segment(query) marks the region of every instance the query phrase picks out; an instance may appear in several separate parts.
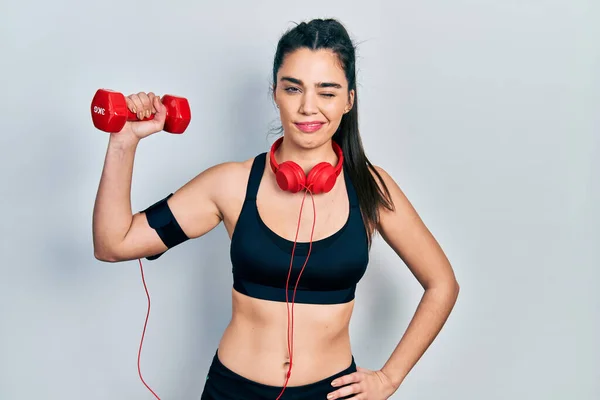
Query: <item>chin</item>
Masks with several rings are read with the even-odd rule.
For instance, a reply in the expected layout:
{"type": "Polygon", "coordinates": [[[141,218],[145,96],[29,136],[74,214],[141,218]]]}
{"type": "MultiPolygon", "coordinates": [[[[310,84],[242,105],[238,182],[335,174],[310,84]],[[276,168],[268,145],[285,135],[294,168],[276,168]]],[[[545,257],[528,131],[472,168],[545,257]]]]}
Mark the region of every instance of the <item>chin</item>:
{"type": "Polygon", "coordinates": [[[298,146],[305,149],[312,149],[317,148],[321,146],[327,142],[330,138],[330,136],[325,134],[314,134],[316,133],[307,134],[302,132],[298,132],[290,136],[291,140],[298,146]]]}

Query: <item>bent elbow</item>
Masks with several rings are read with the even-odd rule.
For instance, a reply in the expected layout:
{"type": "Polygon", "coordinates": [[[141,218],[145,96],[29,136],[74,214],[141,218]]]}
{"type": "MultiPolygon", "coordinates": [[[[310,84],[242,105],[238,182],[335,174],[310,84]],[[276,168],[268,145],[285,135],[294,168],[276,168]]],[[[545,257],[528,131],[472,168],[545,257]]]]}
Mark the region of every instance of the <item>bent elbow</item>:
{"type": "Polygon", "coordinates": [[[458,298],[460,291],[460,286],[457,280],[455,280],[450,284],[450,288],[452,295],[453,300],[455,303],[458,299],[458,298]]]}
{"type": "Polygon", "coordinates": [[[99,261],[111,263],[113,263],[121,261],[115,254],[108,251],[97,248],[94,248],[94,257],[99,261]]]}

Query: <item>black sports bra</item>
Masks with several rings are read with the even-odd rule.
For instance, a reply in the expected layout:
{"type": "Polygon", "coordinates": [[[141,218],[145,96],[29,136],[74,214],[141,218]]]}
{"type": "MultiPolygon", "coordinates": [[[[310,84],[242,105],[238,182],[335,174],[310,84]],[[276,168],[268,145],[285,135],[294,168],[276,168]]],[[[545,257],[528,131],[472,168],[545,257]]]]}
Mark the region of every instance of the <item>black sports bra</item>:
{"type": "MultiPolygon", "coordinates": [[[[286,301],[286,284],[294,242],[280,236],[267,227],[259,215],[256,204],[256,196],[264,171],[267,153],[263,153],[254,158],[248,181],[244,203],[232,236],[230,249],[233,277],[233,288],[240,293],[256,298],[282,302],[286,301]]],[[[354,299],[356,286],[366,271],[369,259],[369,251],[367,234],[362,218],[356,193],[348,174],[344,171],[344,175],[350,207],[348,219],[342,228],[331,236],[313,242],[309,259],[299,281],[295,296],[295,303],[326,304],[346,303],[354,299]]],[[[288,288],[288,295],[291,300],[298,275],[306,260],[310,243],[297,241],[294,253],[294,260],[288,288]]]]}

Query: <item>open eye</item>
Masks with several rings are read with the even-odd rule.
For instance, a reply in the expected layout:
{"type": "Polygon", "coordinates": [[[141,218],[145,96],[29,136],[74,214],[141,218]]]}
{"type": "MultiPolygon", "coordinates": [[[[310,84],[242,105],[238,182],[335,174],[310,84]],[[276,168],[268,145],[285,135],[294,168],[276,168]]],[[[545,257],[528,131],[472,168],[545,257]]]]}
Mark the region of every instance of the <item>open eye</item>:
{"type": "Polygon", "coordinates": [[[299,92],[299,89],[295,87],[288,87],[284,89],[286,92],[291,93],[295,93],[299,92]]]}

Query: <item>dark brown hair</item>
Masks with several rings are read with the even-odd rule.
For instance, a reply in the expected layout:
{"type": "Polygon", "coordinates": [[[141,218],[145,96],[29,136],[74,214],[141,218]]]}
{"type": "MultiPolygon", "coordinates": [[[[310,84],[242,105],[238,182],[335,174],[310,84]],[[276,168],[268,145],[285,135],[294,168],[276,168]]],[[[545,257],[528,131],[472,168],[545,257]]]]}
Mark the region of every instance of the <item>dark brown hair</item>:
{"type": "Polygon", "coordinates": [[[393,211],[393,204],[388,189],[379,174],[365,155],[359,131],[358,114],[358,95],[356,91],[356,52],[355,47],[345,27],[338,21],[334,19],[315,19],[308,22],[303,22],[286,32],[279,40],[274,59],[272,74],[274,91],[277,83],[277,74],[284,60],[285,56],[301,48],[306,48],[314,50],[325,49],[333,51],[337,56],[341,65],[345,72],[349,90],[355,90],[355,97],[353,107],[349,112],[343,115],[341,122],[333,138],[342,148],[344,153],[344,164],[356,190],[364,222],[369,232],[369,242],[379,221],[379,209],[380,205],[393,211]],[[373,175],[379,180],[379,186],[373,175]]]}

